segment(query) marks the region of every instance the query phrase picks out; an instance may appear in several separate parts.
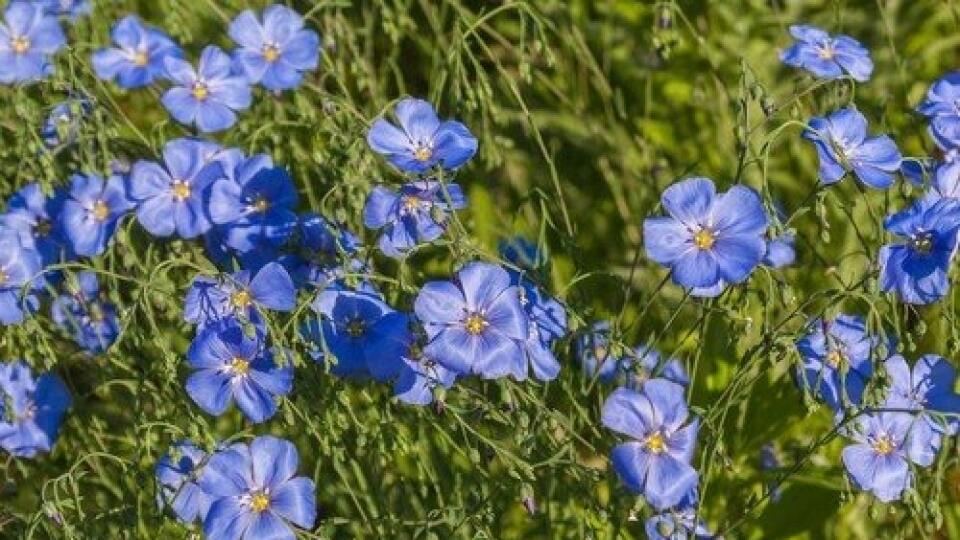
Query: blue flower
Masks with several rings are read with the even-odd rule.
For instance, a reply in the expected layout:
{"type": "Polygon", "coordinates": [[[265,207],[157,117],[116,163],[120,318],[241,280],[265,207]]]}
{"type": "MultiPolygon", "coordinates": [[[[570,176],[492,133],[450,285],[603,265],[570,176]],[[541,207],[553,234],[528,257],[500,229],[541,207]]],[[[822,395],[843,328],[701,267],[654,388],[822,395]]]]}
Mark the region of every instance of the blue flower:
{"type": "Polygon", "coordinates": [[[921,357],[916,363],[912,370],[901,355],[895,355],[887,359],[884,364],[890,385],[884,407],[890,409],[903,409],[916,411],[921,421],[914,423],[912,438],[908,442],[921,445],[910,449],[913,455],[926,463],[931,463],[940,447],[941,434],[955,435],[960,425],[960,397],[953,391],[957,373],[955,369],[946,359],[937,355],[928,354],[921,357]]]}
{"type": "Polygon", "coordinates": [[[616,389],[603,404],[602,423],[608,428],[630,437],[635,440],[617,445],[612,451],[611,458],[615,470],[630,490],[643,496],[649,504],[660,511],[677,505],[698,485],[698,473],[691,465],[699,424],[697,418],[687,423],[688,411],[682,386],[662,379],[654,379],[645,382],[639,391],[623,388],[616,389]]]}
{"type": "Polygon", "coordinates": [[[274,167],[269,156],[261,154],[239,161],[227,175],[213,184],[210,190],[208,210],[212,221],[222,227],[225,245],[244,253],[263,246],[276,247],[284,243],[296,229],[298,218],[294,211],[298,201],[297,191],[292,179],[283,167],[274,167]]]}
{"type": "Polygon", "coordinates": [[[590,330],[579,337],[576,342],[576,354],[580,361],[582,367],[586,374],[591,377],[597,376],[601,382],[609,382],[614,380],[622,368],[621,362],[622,356],[621,351],[612,343],[610,325],[608,321],[599,321],[592,326],[590,330]]]}
{"type": "Polygon", "coordinates": [[[796,257],[796,253],[794,245],[795,241],[795,237],[793,233],[788,232],[771,239],[767,243],[766,251],[762,263],[765,265],[776,269],[792,265],[795,261],[796,257]]]}
{"type": "Polygon", "coordinates": [[[297,450],[290,442],[270,436],[259,436],[248,445],[239,443],[215,454],[209,461],[200,480],[200,485],[213,501],[203,523],[204,535],[209,540],[251,540],[260,539],[293,540],[295,534],[289,523],[305,529],[312,529],[316,518],[315,484],[307,477],[295,476],[299,461],[297,450]]]}
{"type": "Polygon", "coordinates": [[[640,388],[645,381],[655,378],[661,378],[682,386],[687,386],[690,381],[685,369],[679,359],[671,357],[664,359],[658,351],[647,345],[640,345],[633,350],[631,355],[625,356],[622,361],[624,370],[628,373],[624,384],[632,388],[640,388]]]}
{"type": "Polygon", "coordinates": [[[458,374],[425,355],[422,344],[417,340],[411,340],[408,348],[402,355],[403,365],[394,383],[394,395],[402,402],[413,405],[428,405],[434,401],[434,394],[437,387],[448,389],[453,386],[458,374]]]}
{"type": "Polygon", "coordinates": [[[817,319],[810,323],[811,333],[798,340],[796,346],[804,364],[798,376],[798,384],[815,393],[841,418],[846,404],[859,405],[867,382],[872,375],[874,359],[879,360],[879,353],[876,349],[881,343],[878,338],[867,333],[866,323],[861,316],[840,315],[833,320],[817,319]]]}
{"type": "MultiPolygon", "coordinates": [[[[368,288],[354,291],[334,285],[319,293],[313,304],[314,310],[322,316],[321,327],[324,342],[338,362],[330,369],[335,375],[361,377],[368,375],[379,381],[386,381],[395,378],[403,367],[402,357],[407,351],[413,338],[409,328],[410,324],[408,316],[389,307],[379,294],[368,288]]],[[[308,328],[306,334],[315,334],[308,328]]]]}
{"type": "Polygon", "coordinates": [[[798,42],[782,52],[780,58],[782,62],[793,67],[804,68],[819,78],[830,79],[840,78],[846,71],[855,81],[864,82],[870,78],[874,66],[868,50],[862,46],[860,42],[846,35],[831,36],[823,30],[807,25],[792,25],[789,29],[790,33],[798,42]]]}
{"type": "Polygon", "coordinates": [[[745,280],[762,260],[766,250],[765,236],[768,220],[759,197],[755,191],[742,185],[733,186],[728,192],[717,196],[712,180],[705,178],[691,178],[668,187],[663,193],[661,201],[670,217],[647,218],[644,222],[644,237],[647,254],[651,259],[669,268],[674,282],[688,288],[710,288],[722,283],[739,283],[745,280]]]}
{"type": "Polygon", "coordinates": [[[66,38],[56,18],[44,14],[42,7],[19,1],[13,1],[4,10],[4,22],[0,23],[0,83],[7,84],[30,82],[45,78],[53,73],[53,67],[49,58],[66,44],[66,38]]]}
{"type": "Polygon", "coordinates": [[[533,243],[526,238],[521,236],[516,236],[509,238],[501,239],[498,245],[498,252],[503,259],[512,264],[525,269],[533,271],[538,269],[546,265],[548,259],[548,255],[545,249],[541,250],[538,245],[533,243]]]}
{"type": "Polygon", "coordinates": [[[305,71],[315,70],[318,66],[320,38],[316,32],[304,28],[303,18],[297,12],[276,3],[264,11],[262,25],[252,10],[245,10],[230,23],[229,36],[241,46],[232,55],[238,68],[252,84],[260,83],[269,90],[276,91],[296,88],[301,82],[305,71]]]}
{"type": "Polygon", "coordinates": [[[319,289],[324,289],[332,283],[342,278],[345,273],[350,272],[359,273],[364,271],[364,263],[354,256],[361,245],[359,238],[354,234],[341,226],[335,225],[316,213],[306,213],[301,216],[299,221],[300,241],[297,253],[300,263],[297,267],[295,281],[302,284],[309,284],[319,289]]]}
{"type": "Polygon", "coordinates": [[[57,439],[60,425],[71,402],[69,392],[61,379],[52,373],[45,373],[35,380],[29,367],[20,361],[9,363],[0,363],[0,447],[14,456],[31,458],[40,452],[49,452],[57,439]]]}
{"type": "Polygon", "coordinates": [[[7,212],[0,215],[0,226],[17,231],[24,246],[34,249],[39,253],[44,267],[60,262],[71,257],[69,247],[62,230],[55,220],[61,209],[65,195],[62,191],[48,198],[38,183],[34,182],[23,187],[9,199],[7,212]]]}
{"type": "Polygon", "coordinates": [[[156,463],[155,474],[159,486],[158,501],[161,507],[168,505],[181,522],[190,523],[198,519],[203,520],[207,513],[210,505],[210,497],[198,486],[198,481],[203,471],[203,465],[207,459],[207,454],[188,440],[181,440],[172,445],[167,453],[156,463]]]}
{"type": "Polygon", "coordinates": [[[133,203],[127,198],[123,178],[117,175],[112,175],[105,181],[97,174],[76,174],[71,177],[71,187],[62,209],[59,224],[67,238],[74,253],[81,256],[96,256],[104,252],[116,229],[119,220],[133,207],[133,203]]]}
{"type": "Polygon", "coordinates": [[[292,311],[296,306],[296,290],[289,274],[283,266],[274,261],[265,265],[254,274],[247,270],[241,270],[234,273],[213,278],[205,276],[197,276],[187,294],[185,302],[184,315],[186,321],[203,326],[226,319],[235,318],[262,326],[263,320],[259,310],[268,309],[280,311],[292,311]]]}
{"type": "Polygon", "coordinates": [[[33,0],[34,4],[42,6],[44,10],[48,15],[61,16],[66,16],[71,20],[75,20],[81,16],[90,14],[92,10],[92,6],[89,0],[33,0]]]}
{"type": "Polygon", "coordinates": [[[697,498],[696,491],[694,490],[684,496],[678,505],[648,519],[644,522],[644,530],[649,540],[687,540],[687,538],[696,538],[711,539],[713,536],[703,521],[698,519],[697,498]]]}
{"type": "Polygon", "coordinates": [[[474,373],[489,379],[511,375],[519,381],[527,377],[528,363],[523,346],[529,336],[528,317],[521,302],[519,288],[511,284],[510,275],[501,267],[481,262],[472,262],[463,267],[452,281],[433,281],[424,285],[415,301],[415,314],[424,325],[429,341],[423,353],[446,368],[461,374],[474,373]]]}
{"type": "Polygon", "coordinates": [[[231,70],[231,61],[228,55],[216,46],[208,46],[203,51],[195,70],[188,61],[169,55],[164,59],[168,77],[176,84],[164,93],[161,99],[164,106],[176,120],[184,124],[194,124],[202,132],[213,132],[225,130],[233,125],[237,119],[234,111],[246,109],[250,106],[252,98],[250,86],[244,77],[234,75],[231,70]]]}
{"type": "Polygon", "coordinates": [[[450,170],[458,168],[471,159],[476,152],[478,143],[467,127],[457,121],[440,121],[432,105],[420,99],[407,98],[397,103],[395,113],[400,125],[400,129],[382,118],[375,121],[368,133],[367,142],[373,150],[385,156],[389,162],[402,171],[414,173],[424,173],[439,164],[444,169],[450,170]]]}
{"type": "Polygon", "coordinates": [[[960,201],[953,199],[939,199],[935,197],[926,197],[917,201],[909,208],[886,218],[884,222],[885,229],[904,239],[903,244],[886,244],[880,250],[878,260],[880,267],[880,286],[885,291],[896,291],[902,301],[913,304],[927,304],[937,301],[945,295],[949,287],[948,274],[950,263],[956,250],[960,220],[960,201]]]}
{"type": "Polygon", "coordinates": [[[851,170],[863,184],[876,189],[885,189],[893,183],[895,173],[901,168],[901,155],[893,140],[887,135],[867,137],[867,120],[855,107],[848,107],[837,111],[825,117],[814,117],[809,122],[808,129],[804,131],[803,137],[813,142],[819,157],[819,176],[822,184],[829,185],[839,181],[851,170]]]}
{"type": "Polygon", "coordinates": [[[848,473],[858,488],[872,492],[881,502],[888,502],[900,499],[902,492],[911,486],[913,477],[909,467],[909,462],[928,467],[932,461],[911,454],[910,447],[922,447],[924,444],[908,442],[915,420],[910,414],[899,412],[880,412],[866,414],[858,417],[855,427],[847,434],[857,443],[843,448],[842,459],[848,473]]]}
{"type": "Polygon", "coordinates": [[[166,57],[181,58],[183,53],[179,46],[163,32],[153,27],[143,25],[135,15],[129,15],[117,22],[112,31],[111,38],[116,47],[100,49],[92,55],[93,67],[98,77],[105,80],[115,79],[120,88],[129,89],[147,86],[155,81],[166,77],[166,57]]]}
{"type": "Polygon", "coordinates": [[[511,273],[512,284],[520,289],[521,302],[528,317],[528,338],[522,343],[535,378],[542,380],[553,380],[559,374],[560,366],[551,348],[554,343],[565,336],[567,331],[567,322],[565,309],[561,304],[541,291],[537,286],[517,273],[511,273]]]}
{"type": "Polygon", "coordinates": [[[288,394],[292,388],[293,372],[289,359],[281,366],[275,360],[274,355],[258,335],[248,336],[235,320],[203,327],[191,344],[187,357],[190,367],[195,370],[187,380],[186,389],[191,398],[204,411],[215,416],[223,415],[233,400],[249,421],[256,423],[262,422],[273,416],[277,411],[276,397],[288,394]]]}
{"type": "Polygon", "coordinates": [[[960,199],[960,160],[956,159],[957,153],[953,152],[945,156],[944,161],[936,165],[933,171],[931,186],[930,195],[937,196],[944,198],[960,199]]]}
{"type": "Polygon", "coordinates": [[[456,184],[443,185],[438,181],[426,180],[406,184],[396,191],[381,186],[375,187],[367,199],[364,211],[364,224],[367,228],[382,230],[378,245],[382,252],[390,257],[401,258],[412,248],[420,244],[434,241],[445,232],[447,224],[447,215],[452,211],[466,208],[466,200],[460,187],[456,184]]]}
{"type": "Polygon", "coordinates": [[[138,220],[147,231],[156,236],[166,237],[175,233],[182,238],[194,238],[208,231],[211,225],[205,209],[205,202],[210,186],[224,174],[219,161],[206,159],[205,154],[209,143],[186,138],[168,141],[163,148],[164,165],[150,161],[140,160],[134,164],[130,177],[130,196],[138,203],[136,212],[138,220]]]}
{"type": "Polygon", "coordinates": [[[56,297],[51,306],[51,315],[54,322],[61,328],[70,333],[77,344],[92,354],[102,353],[114,343],[120,333],[120,322],[116,306],[101,298],[99,283],[95,272],[84,271],[76,276],[76,285],[68,282],[67,293],[56,297]]]}
{"type": "Polygon", "coordinates": [[[72,144],[76,139],[79,133],[82,121],[92,110],[92,104],[87,98],[73,97],[61,102],[54,107],[46,119],[40,133],[47,148],[54,148],[59,146],[72,144]]]}
{"type": "Polygon", "coordinates": [[[41,257],[37,251],[23,244],[17,231],[0,229],[0,326],[18,324],[22,322],[27,314],[36,309],[38,300],[29,290],[38,289],[43,285],[40,277],[42,266],[41,257]],[[29,289],[24,295],[24,288],[29,289]]]}
{"type": "Polygon", "coordinates": [[[917,111],[930,119],[929,132],[940,148],[947,151],[960,146],[960,92],[960,70],[948,74],[935,82],[929,89],[925,100],[918,106],[917,111]]]}

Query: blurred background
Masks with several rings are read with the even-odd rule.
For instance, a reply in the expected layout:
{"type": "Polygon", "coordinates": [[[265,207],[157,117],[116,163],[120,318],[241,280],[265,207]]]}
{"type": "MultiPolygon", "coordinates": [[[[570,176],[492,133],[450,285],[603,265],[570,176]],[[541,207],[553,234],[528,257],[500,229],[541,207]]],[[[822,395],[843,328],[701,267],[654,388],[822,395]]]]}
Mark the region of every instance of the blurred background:
{"type": "MultiPolygon", "coordinates": [[[[932,156],[934,146],[915,108],[932,82],[958,65],[960,5],[952,0],[800,1],[589,1],[331,0],[290,2],[324,38],[321,68],[298,90],[273,97],[259,89],[253,107],[216,140],[252,153],[267,153],[290,170],[301,189],[301,206],[343,223],[373,247],[376,233],[362,229],[362,204],[373,185],[403,181],[364,141],[368,125],[406,94],[429,99],[443,116],[466,123],[480,141],[479,156],[457,174],[470,203],[446,239],[399,264],[368,248],[363,254],[378,274],[397,280],[384,288],[391,305],[408,310],[419,286],[476,257],[496,259],[499,240],[522,234],[549,256],[538,278],[568,306],[572,336],[558,345],[563,371],[554,383],[460,381],[436,407],[418,408],[396,403],[387,386],[339,381],[311,362],[291,320],[279,344],[293,349],[297,368],[294,392],[271,422],[249,426],[236,411],[216,420],[200,413],[183,391],[185,351],[194,334],[181,315],[183,293],[198,270],[213,271],[199,243],[156,240],[128,219],[108,255],[72,268],[93,267],[126,321],[121,337],[105,355],[89,358],[56,330],[43,312],[23,326],[0,329],[0,360],[23,358],[35,367],[53,369],[66,379],[76,400],[53,453],[35,460],[0,459],[0,537],[185,538],[192,533],[157,508],[152,466],[171,441],[187,436],[209,447],[228,436],[271,433],[292,439],[301,453],[301,472],[316,479],[321,513],[317,537],[478,538],[644,538],[642,523],[651,511],[621,486],[606,458],[616,439],[599,424],[599,406],[612,389],[581,369],[572,344],[594,321],[611,320],[616,347],[645,344],[681,360],[693,376],[689,400],[703,420],[698,446],[703,516],[712,530],[733,538],[960,538],[956,442],[948,442],[935,467],[919,472],[915,492],[902,504],[882,505],[850,488],[838,457],[844,441],[831,435],[831,414],[797,389],[791,374],[799,360],[792,346],[809,318],[846,312],[865,315],[874,329],[896,335],[907,358],[934,352],[956,361],[959,342],[955,294],[931,308],[910,309],[877,292],[875,260],[885,237],[880,221],[920,193],[902,180],[886,192],[864,191],[850,178],[828,190],[818,189],[815,151],[800,135],[807,120],[853,103],[868,117],[871,133],[890,133],[906,157],[932,156]],[[691,299],[643,254],[642,220],[657,213],[661,190],[688,175],[709,176],[724,190],[737,181],[755,187],[781,216],[775,229],[797,234],[797,262],[785,270],[759,269],[749,283],[712,300],[691,299]],[[876,67],[869,83],[820,82],[779,62],[779,52],[792,42],[787,27],[800,22],[853,36],[871,50],[876,67]]],[[[69,25],[70,50],[58,54],[56,76],[44,84],[0,88],[0,194],[5,198],[30,181],[62,186],[73,171],[107,171],[110,165],[155,157],[165,141],[188,134],[159,104],[160,87],[127,93],[92,76],[90,53],[109,44],[109,27],[130,12],[168,32],[194,59],[207,43],[232,48],[225,26],[240,10],[268,4],[230,0],[93,0],[93,13],[69,25]],[[39,130],[55,103],[79,96],[93,105],[62,126],[76,142],[47,149],[39,130]]]]}

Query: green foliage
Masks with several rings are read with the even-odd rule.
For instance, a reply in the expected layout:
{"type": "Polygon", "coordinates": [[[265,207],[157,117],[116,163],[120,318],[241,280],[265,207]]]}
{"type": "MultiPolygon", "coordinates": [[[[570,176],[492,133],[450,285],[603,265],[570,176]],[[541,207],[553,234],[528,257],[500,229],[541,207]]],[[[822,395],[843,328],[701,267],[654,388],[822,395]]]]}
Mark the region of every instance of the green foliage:
{"type": "MultiPolygon", "coordinates": [[[[321,0],[290,2],[324,38],[322,66],[299,90],[274,96],[257,89],[255,104],[219,142],[267,154],[291,170],[307,207],[347,224],[373,246],[375,236],[362,228],[362,203],[373,185],[400,179],[364,142],[368,124],[404,95],[423,96],[468,125],[480,140],[480,157],[458,174],[471,202],[445,240],[398,263],[368,251],[392,306],[409,309],[418,286],[474,258],[495,259],[497,239],[519,233],[550,247],[549,289],[567,304],[574,331],[609,317],[622,347],[645,342],[682,359],[694,379],[689,399],[703,419],[696,462],[702,476],[703,517],[728,538],[909,538],[960,535],[956,446],[950,442],[932,471],[923,471],[908,504],[883,506],[849,488],[839,461],[840,441],[824,408],[809,407],[791,380],[798,359],[792,345],[807,318],[844,311],[866,314],[873,327],[894,330],[909,358],[925,351],[955,358],[959,347],[956,294],[932,308],[910,309],[876,292],[876,249],[886,240],[879,220],[908,200],[908,187],[864,193],[851,181],[819,191],[814,150],[798,137],[807,118],[855,101],[876,130],[892,132],[905,156],[928,156],[933,146],[913,109],[933,79],[956,66],[960,5],[950,1],[608,1],[321,0]],[[711,301],[686,297],[642,251],[641,220],[658,210],[659,193],[678,178],[694,173],[714,178],[723,187],[742,181],[761,190],[769,207],[782,202],[786,218],[777,226],[797,231],[799,264],[784,271],[759,270],[748,284],[711,301]],[[786,26],[804,21],[856,36],[872,50],[877,68],[869,84],[820,83],[778,63],[778,51],[789,43],[786,26]],[[774,440],[785,467],[761,472],[759,450],[774,440]],[[767,487],[782,480],[782,499],[773,504],[767,487]]],[[[194,330],[182,321],[182,298],[194,274],[216,272],[197,243],[153,239],[128,218],[107,256],[66,266],[68,272],[93,268],[123,315],[123,334],[106,355],[84,356],[42,313],[21,326],[0,329],[0,359],[22,358],[36,368],[53,369],[65,378],[76,400],[53,453],[35,460],[0,459],[0,536],[14,538],[182,538],[192,534],[157,507],[152,468],[172,440],[187,436],[209,448],[223,439],[270,433],[293,440],[301,453],[301,471],[316,480],[321,520],[309,537],[494,538],[643,538],[642,521],[652,512],[622,488],[606,460],[615,437],[599,425],[599,408],[609,389],[581,373],[569,339],[558,346],[564,370],[552,383],[465,380],[445,394],[443,407],[417,408],[396,403],[385,385],[346,383],[313,363],[295,329],[309,314],[306,292],[294,317],[272,320],[278,344],[294,350],[295,387],[276,418],[262,425],[247,425],[236,411],[216,420],[200,412],[186,396],[184,355],[194,330]]],[[[225,26],[240,9],[267,4],[234,0],[94,0],[94,14],[71,26],[69,50],[58,55],[56,77],[42,84],[0,88],[0,196],[30,181],[62,186],[73,171],[106,172],[111,161],[156,158],[164,141],[186,134],[159,105],[159,87],[126,93],[93,77],[89,53],[108,43],[111,23],[131,11],[167,31],[194,57],[209,42],[230,48],[225,26]],[[74,144],[47,151],[37,132],[52,107],[69,94],[87,96],[95,103],[74,144]]]]}

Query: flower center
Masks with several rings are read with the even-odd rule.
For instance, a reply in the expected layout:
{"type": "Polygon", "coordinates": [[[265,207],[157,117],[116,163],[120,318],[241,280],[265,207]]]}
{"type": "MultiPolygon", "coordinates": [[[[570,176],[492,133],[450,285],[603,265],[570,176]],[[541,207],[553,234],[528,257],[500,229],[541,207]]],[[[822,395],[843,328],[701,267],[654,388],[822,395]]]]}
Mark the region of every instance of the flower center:
{"type": "Polygon", "coordinates": [[[14,53],[19,54],[25,54],[29,50],[31,43],[28,37],[21,36],[19,37],[13,37],[10,42],[10,46],[14,53]]]}
{"type": "Polygon", "coordinates": [[[410,195],[402,197],[401,202],[402,209],[406,212],[409,213],[416,211],[419,207],[421,203],[420,199],[415,196],[410,195]]]}
{"type": "Polygon", "coordinates": [[[912,237],[909,243],[911,249],[922,254],[927,254],[933,249],[933,235],[929,232],[921,232],[923,233],[918,233],[912,237]]]}
{"type": "Polygon", "coordinates": [[[196,100],[201,101],[205,101],[209,96],[209,89],[206,83],[199,81],[193,83],[192,94],[196,100]]]}
{"type": "Polygon", "coordinates": [[[414,158],[418,161],[425,162],[431,159],[433,153],[431,147],[424,145],[418,145],[414,151],[414,158]]]}
{"type": "Polygon", "coordinates": [[[0,269],[0,286],[1,286],[8,282],[9,278],[9,277],[5,269],[1,268],[0,269]]]}
{"type": "Polygon", "coordinates": [[[233,307],[238,310],[243,309],[247,307],[251,304],[252,300],[250,294],[247,290],[239,290],[231,295],[230,302],[233,307]]]}
{"type": "Polygon", "coordinates": [[[264,213],[268,210],[270,205],[266,198],[262,197],[258,197],[254,200],[253,207],[256,211],[260,213],[264,213]]]}
{"type": "Polygon", "coordinates": [[[264,45],[262,53],[264,57],[267,62],[275,62],[279,58],[281,53],[280,49],[277,45],[272,43],[269,43],[264,45]]]}
{"type": "Polygon", "coordinates": [[[826,360],[828,365],[833,368],[836,369],[846,362],[846,358],[843,352],[835,349],[828,352],[826,360]]]}
{"type": "Polygon", "coordinates": [[[176,180],[172,183],[171,190],[173,198],[178,201],[183,201],[189,198],[191,194],[191,188],[188,182],[181,180],[176,180]]]}
{"type": "Polygon", "coordinates": [[[48,220],[42,219],[37,222],[34,228],[34,231],[37,236],[45,237],[45,236],[49,235],[52,230],[52,223],[48,220]]]}
{"type": "Polygon", "coordinates": [[[132,59],[133,65],[141,67],[146,66],[148,62],[148,56],[146,51],[138,51],[133,55],[132,59]]]}
{"type": "Polygon", "coordinates": [[[666,443],[662,434],[658,431],[648,436],[643,445],[650,451],[655,454],[658,454],[664,452],[666,448],[666,443]]]}
{"type": "Polygon", "coordinates": [[[253,494],[250,500],[250,505],[253,510],[258,513],[266,511],[270,506],[271,501],[269,496],[264,492],[258,492],[253,494]]]}
{"type": "Polygon", "coordinates": [[[605,360],[608,354],[608,350],[603,344],[595,346],[593,351],[594,355],[597,360],[605,360]]]}
{"type": "Polygon", "coordinates": [[[474,313],[468,316],[464,325],[467,332],[472,335],[478,335],[483,331],[488,324],[482,315],[474,313]]]}
{"type": "Polygon", "coordinates": [[[888,435],[882,435],[876,439],[872,446],[876,453],[883,456],[890,454],[895,449],[895,445],[892,440],[888,435]]]}
{"type": "Polygon", "coordinates": [[[231,359],[229,364],[229,368],[230,372],[237,376],[245,376],[249,373],[250,369],[248,360],[244,358],[238,356],[231,359]]]}
{"type": "Polygon", "coordinates": [[[358,338],[363,336],[366,331],[366,325],[364,321],[360,318],[356,318],[349,321],[346,326],[346,330],[349,335],[354,338],[358,338]]]}
{"type": "Polygon", "coordinates": [[[106,202],[99,198],[94,204],[91,212],[93,216],[96,221],[105,221],[109,215],[110,212],[109,207],[106,202]]]}
{"type": "Polygon", "coordinates": [[[824,60],[832,60],[836,53],[832,45],[828,43],[822,45],[818,52],[819,57],[824,60]]]}
{"type": "Polygon", "coordinates": [[[709,249],[714,245],[716,238],[712,231],[705,228],[699,230],[694,234],[693,239],[694,244],[698,249],[703,250],[709,249]]]}

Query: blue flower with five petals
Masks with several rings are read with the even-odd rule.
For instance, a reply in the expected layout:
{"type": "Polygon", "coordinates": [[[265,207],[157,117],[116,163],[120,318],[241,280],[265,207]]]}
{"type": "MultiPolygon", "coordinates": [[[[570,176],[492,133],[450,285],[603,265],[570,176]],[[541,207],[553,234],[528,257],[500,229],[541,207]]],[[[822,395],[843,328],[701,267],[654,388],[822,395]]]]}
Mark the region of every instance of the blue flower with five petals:
{"type": "Polygon", "coordinates": [[[847,430],[848,435],[856,442],[842,450],[842,460],[849,475],[858,488],[872,492],[881,502],[888,502],[900,499],[903,492],[912,485],[913,475],[910,469],[910,463],[926,467],[932,463],[932,455],[917,455],[912,449],[925,446],[925,441],[910,441],[921,435],[915,433],[912,428],[916,421],[910,414],[902,412],[872,412],[858,417],[852,429],[847,430]]]}
{"type": "Polygon", "coordinates": [[[477,149],[477,140],[462,123],[454,121],[440,121],[432,105],[424,100],[408,98],[400,101],[396,106],[395,113],[400,125],[399,128],[381,118],[375,121],[368,133],[367,138],[368,143],[373,150],[385,156],[394,166],[403,171],[417,174],[426,172],[438,165],[447,170],[459,168],[473,157],[477,149]]]}
{"type": "Polygon", "coordinates": [[[103,253],[113,236],[119,221],[134,206],[127,196],[123,178],[118,175],[112,175],[106,180],[95,174],[74,174],[71,179],[71,187],[63,204],[58,226],[63,230],[74,253],[81,256],[95,256],[103,253]]]}
{"type": "Polygon", "coordinates": [[[0,447],[13,456],[32,458],[40,452],[49,452],[57,439],[60,426],[71,401],[69,392],[62,380],[56,374],[46,373],[35,379],[29,367],[20,361],[0,364],[0,447]]]}
{"type": "Polygon", "coordinates": [[[455,184],[444,184],[430,179],[406,184],[397,191],[381,186],[375,187],[367,199],[364,209],[364,224],[367,228],[382,230],[378,245],[384,254],[394,258],[401,258],[411,249],[421,244],[434,241],[443,234],[447,226],[447,217],[449,213],[466,207],[466,199],[459,185],[455,184]]]}
{"type": "Polygon", "coordinates": [[[198,482],[209,455],[189,440],[181,440],[172,445],[167,453],[158,460],[154,471],[159,486],[158,501],[160,506],[169,506],[180,521],[184,523],[191,523],[198,519],[203,520],[209,510],[210,498],[199,486],[198,482]]]}
{"type": "Polygon", "coordinates": [[[197,276],[187,293],[184,308],[184,317],[186,321],[203,326],[233,318],[259,326],[263,324],[261,309],[270,309],[278,311],[292,311],[296,306],[296,290],[289,274],[283,266],[275,261],[266,264],[254,273],[248,270],[242,270],[226,275],[215,277],[197,276]]]}
{"type": "Polygon", "coordinates": [[[825,117],[816,117],[811,119],[802,136],[815,144],[819,159],[819,175],[821,183],[828,185],[838,182],[851,170],[863,184],[876,189],[885,189],[891,185],[895,174],[901,167],[901,155],[893,140],[887,135],[867,137],[867,120],[856,108],[848,107],[837,111],[825,117]]]}
{"type": "Polygon", "coordinates": [[[231,58],[217,46],[207,46],[201,54],[196,69],[187,61],[170,55],[165,57],[164,62],[168,77],[176,84],[164,93],[161,99],[164,106],[177,121],[188,125],[195,124],[198,130],[205,133],[225,130],[233,125],[237,119],[235,111],[247,109],[252,101],[251,89],[246,78],[233,74],[231,58]]]}
{"type": "Polygon", "coordinates": [[[166,67],[165,62],[167,57],[181,58],[183,53],[179,46],[163,32],[155,28],[143,25],[136,16],[130,15],[117,22],[112,31],[111,37],[116,47],[100,49],[92,55],[92,65],[98,77],[105,80],[116,79],[117,84],[123,89],[132,89],[149,85],[158,79],[166,77],[166,67]]]}
{"type": "Polygon", "coordinates": [[[314,70],[318,67],[320,38],[316,32],[304,28],[304,20],[298,13],[282,5],[276,4],[264,9],[262,24],[253,11],[245,10],[232,21],[229,28],[229,36],[241,46],[232,54],[238,70],[243,73],[251,84],[259,83],[269,90],[277,91],[295,88],[301,83],[304,72],[314,70]]]}
{"type": "Polygon", "coordinates": [[[8,5],[4,12],[4,21],[0,23],[0,83],[9,84],[30,82],[42,79],[53,73],[53,66],[50,62],[50,57],[66,44],[66,38],[55,16],[47,15],[41,6],[15,0],[8,5]]]}
{"type": "Polygon", "coordinates": [[[874,67],[869,51],[858,41],[846,35],[831,36],[821,29],[807,25],[794,25],[789,28],[790,34],[798,41],[780,54],[780,58],[783,63],[795,67],[806,69],[818,77],[826,79],[835,79],[841,77],[846,71],[855,81],[864,82],[870,78],[874,67]]]}

